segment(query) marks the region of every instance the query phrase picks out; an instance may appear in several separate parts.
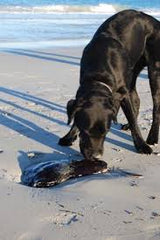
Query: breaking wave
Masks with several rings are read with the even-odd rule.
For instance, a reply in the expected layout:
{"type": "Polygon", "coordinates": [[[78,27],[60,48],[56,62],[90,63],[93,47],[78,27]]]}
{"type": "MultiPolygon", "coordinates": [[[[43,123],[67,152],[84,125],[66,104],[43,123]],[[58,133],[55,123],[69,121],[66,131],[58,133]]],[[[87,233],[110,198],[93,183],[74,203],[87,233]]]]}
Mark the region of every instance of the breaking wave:
{"type": "Polygon", "coordinates": [[[101,4],[97,5],[54,5],[36,6],[32,6],[34,7],[28,6],[0,6],[0,13],[47,13],[71,13],[94,13],[101,14],[99,13],[106,14],[113,14],[123,9],[127,8],[127,6],[123,6],[108,4],[101,4]]]}

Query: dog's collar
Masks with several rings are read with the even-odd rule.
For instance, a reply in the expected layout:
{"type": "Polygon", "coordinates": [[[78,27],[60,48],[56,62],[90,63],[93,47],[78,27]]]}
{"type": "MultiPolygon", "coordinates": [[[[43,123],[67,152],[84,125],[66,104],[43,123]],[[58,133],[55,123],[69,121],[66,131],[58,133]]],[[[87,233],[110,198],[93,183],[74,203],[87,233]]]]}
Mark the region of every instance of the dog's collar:
{"type": "Polygon", "coordinates": [[[105,86],[112,94],[112,90],[111,87],[107,84],[103,82],[97,81],[95,82],[103,86],[105,86]]]}

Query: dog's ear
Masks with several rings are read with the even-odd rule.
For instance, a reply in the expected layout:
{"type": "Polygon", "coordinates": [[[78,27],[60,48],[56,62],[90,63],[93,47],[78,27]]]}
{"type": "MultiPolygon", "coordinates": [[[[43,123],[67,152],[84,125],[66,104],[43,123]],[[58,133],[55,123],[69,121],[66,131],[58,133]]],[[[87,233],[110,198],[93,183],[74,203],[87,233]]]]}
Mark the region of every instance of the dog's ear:
{"type": "Polygon", "coordinates": [[[67,108],[68,121],[67,124],[69,125],[72,121],[74,117],[76,110],[76,104],[77,106],[76,101],[75,99],[72,99],[68,101],[67,105],[66,109],[67,108]]]}
{"type": "Polygon", "coordinates": [[[68,101],[67,106],[68,124],[67,122],[68,126],[72,121],[75,115],[75,113],[81,109],[85,102],[86,101],[82,98],[78,98],[80,99],[72,99],[68,101]]]}

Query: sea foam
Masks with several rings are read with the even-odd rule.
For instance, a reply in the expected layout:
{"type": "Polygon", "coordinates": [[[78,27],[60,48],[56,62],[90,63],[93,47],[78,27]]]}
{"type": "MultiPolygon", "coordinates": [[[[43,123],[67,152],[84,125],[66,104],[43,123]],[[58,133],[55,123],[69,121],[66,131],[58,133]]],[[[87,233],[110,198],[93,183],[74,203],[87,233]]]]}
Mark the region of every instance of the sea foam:
{"type": "Polygon", "coordinates": [[[123,9],[124,7],[116,5],[108,4],[100,4],[96,5],[50,5],[36,6],[30,7],[32,6],[1,6],[0,9],[0,13],[98,13],[96,14],[105,13],[113,13],[113,14],[118,11],[123,9]]]}

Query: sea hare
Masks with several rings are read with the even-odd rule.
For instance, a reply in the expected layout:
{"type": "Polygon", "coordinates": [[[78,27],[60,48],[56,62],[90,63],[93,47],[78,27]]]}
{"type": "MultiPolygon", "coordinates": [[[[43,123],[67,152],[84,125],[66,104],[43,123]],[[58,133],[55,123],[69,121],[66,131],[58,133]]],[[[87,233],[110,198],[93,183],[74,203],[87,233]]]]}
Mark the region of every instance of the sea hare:
{"type": "Polygon", "coordinates": [[[26,168],[22,174],[21,179],[22,184],[33,187],[50,187],[61,183],[64,182],[69,179],[99,173],[106,172],[107,170],[107,163],[101,160],[96,160],[92,161],[88,160],[74,161],[70,162],[66,161],[62,161],[56,162],[51,161],[35,164],[26,168]]]}

